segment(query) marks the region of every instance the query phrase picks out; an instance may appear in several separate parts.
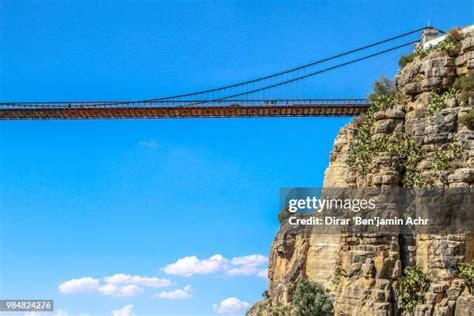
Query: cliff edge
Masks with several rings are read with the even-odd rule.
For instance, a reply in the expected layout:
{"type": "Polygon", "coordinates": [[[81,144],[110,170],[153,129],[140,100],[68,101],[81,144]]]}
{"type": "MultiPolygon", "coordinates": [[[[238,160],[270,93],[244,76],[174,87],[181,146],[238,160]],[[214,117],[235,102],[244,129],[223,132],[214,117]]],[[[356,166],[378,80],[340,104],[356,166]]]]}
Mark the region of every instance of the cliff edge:
{"type": "MultiPolygon", "coordinates": [[[[372,105],[368,112],[341,129],[334,143],[324,181],[324,187],[356,188],[377,187],[474,187],[474,29],[469,27],[450,31],[444,38],[430,32],[412,54],[401,59],[395,85],[391,91],[389,82],[379,82],[371,99],[372,105]]],[[[247,315],[307,315],[297,311],[291,305],[299,280],[303,279],[322,285],[333,298],[333,307],[330,315],[474,315],[474,298],[471,292],[472,266],[468,266],[474,258],[474,236],[465,234],[443,235],[422,234],[397,236],[378,234],[335,234],[293,233],[283,220],[270,251],[268,296],[250,309],[247,315]],[[406,286],[410,272],[418,278],[426,277],[429,282],[419,295],[401,296],[400,285],[406,286]],[[468,277],[459,272],[460,263],[467,263],[468,277]]]]}

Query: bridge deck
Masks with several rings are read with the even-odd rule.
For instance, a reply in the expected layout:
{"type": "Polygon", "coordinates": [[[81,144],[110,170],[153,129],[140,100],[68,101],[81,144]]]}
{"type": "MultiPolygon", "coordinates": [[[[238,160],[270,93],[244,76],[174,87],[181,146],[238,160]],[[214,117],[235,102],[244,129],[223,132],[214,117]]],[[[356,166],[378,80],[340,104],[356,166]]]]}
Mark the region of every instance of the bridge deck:
{"type": "Polygon", "coordinates": [[[115,102],[88,102],[12,103],[0,103],[0,120],[58,119],[109,119],[168,118],[218,118],[259,117],[306,117],[329,116],[356,116],[366,111],[369,106],[365,100],[359,99],[352,100],[254,100],[215,102],[215,105],[201,102],[191,101],[115,102]]]}

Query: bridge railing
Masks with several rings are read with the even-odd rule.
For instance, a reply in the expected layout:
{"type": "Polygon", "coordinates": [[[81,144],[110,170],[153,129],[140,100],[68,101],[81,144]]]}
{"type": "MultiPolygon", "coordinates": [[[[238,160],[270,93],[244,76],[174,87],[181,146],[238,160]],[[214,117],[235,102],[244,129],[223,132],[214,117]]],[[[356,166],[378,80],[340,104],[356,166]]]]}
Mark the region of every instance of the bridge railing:
{"type": "Polygon", "coordinates": [[[32,109],[39,108],[43,109],[48,108],[114,108],[167,107],[196,107],[219,106],[237,107],[242,106],[297,106],[301,105],[324,106],[344,105],[357,106],[367,106],[369,102],[365,99],[254,99],[234,100],[230,100],[155,100],[133,101],[69,101],[47,102],[6,102],[0,103],[0,109],[9,109],[13,108],[20,109],[25,108],[32,109]]]}

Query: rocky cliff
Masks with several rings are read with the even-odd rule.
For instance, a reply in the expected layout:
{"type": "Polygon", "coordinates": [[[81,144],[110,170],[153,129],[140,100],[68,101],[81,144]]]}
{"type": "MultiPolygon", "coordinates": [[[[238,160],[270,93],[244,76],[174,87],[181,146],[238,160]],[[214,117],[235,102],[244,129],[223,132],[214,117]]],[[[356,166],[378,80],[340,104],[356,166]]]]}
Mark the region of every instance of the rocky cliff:
{"type": "MultiPolygon", "coordinates": [[[[390,94],[380,95],[373,99],[371,110],[342,129],[336,139],[324,180],[324,187],[424,187],[433,186],[456,187],[473,187],[474,183],[474,55],[474,29],[453,30],[446,37],[419,45],[413,54],[404,58],[397,76],[395,91],[390,94]]],[[[321,284],[334,295],[334,315],[474,315],[474,299],[459,272],[459,262],[471,262],[474,257],[474,235],[433,235],[335,234],[295,233],[283,222],[270,251],[268,298],[258,303],[249,311],[249,315],[285,315],[294,314],[289,307],[299,278],[304,278],[321,284]],[[405,267],[416,266],[430,281],[421,298],[409,309],[398,293],[405,267]]]]}

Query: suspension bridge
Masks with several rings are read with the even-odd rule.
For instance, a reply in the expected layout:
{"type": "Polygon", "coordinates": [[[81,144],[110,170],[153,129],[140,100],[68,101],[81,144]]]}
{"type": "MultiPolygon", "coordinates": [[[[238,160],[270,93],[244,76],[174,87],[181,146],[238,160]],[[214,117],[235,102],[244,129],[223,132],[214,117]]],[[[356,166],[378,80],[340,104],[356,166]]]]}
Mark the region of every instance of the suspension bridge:
{"type": "Polygon", "coordinates": [[[324,99],[275,97],[285,87],[296,87],[308,79],[356,63],[408,47],[418,43],[419,39],[412,40],[387,47],[322,68],[315,68],[325,63],[337,61],[345,57],[384,45],[421,32],[443,32],[433,27],[426,27],[401,34],[297,67],[247,81],[241,82],[212,89],[146,100],[120,101],[71,101],[49,102],[0,102],[0,120],[66,119],[112,119],[135,118],[224,118],[247,117],[306,117],[329,116],[356,116],[365,112],[371,104],[365,99],[324,99]],[[258,98],[254,96],[264,96],[258,98]]]}

